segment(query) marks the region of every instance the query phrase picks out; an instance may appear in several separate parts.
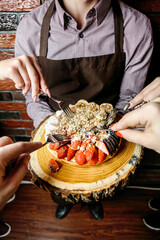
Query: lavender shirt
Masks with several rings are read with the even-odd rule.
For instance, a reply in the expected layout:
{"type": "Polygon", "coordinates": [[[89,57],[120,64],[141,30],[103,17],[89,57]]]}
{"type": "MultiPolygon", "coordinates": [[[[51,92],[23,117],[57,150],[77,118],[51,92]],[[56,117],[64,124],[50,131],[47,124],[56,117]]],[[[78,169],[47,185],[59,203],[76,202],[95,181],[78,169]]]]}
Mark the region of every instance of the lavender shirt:
{"type": "MultiPolygon", "coordinates": [[[[113,12],[111,6],[111,0],[100,0],[97,5],[89,11],[86,17],[86,23],[82,30],[77,29],[77,23],[61,6],[58,0],[55,0],[56,9],[53,14],[50,25],[50,36],[48,40],[48,53],[47,58],[56,60],[83,57],[95,56],[111,54],[115,52],[114,36],[114,27],[113,12]],[[79,34],[83,31],[84,37],[80,39],[79,34]]],[[[141,91],[144,85],[149,66],[153,48],[152,32],[149,19],[141,13],[121,2],[120,5],[124,20],[124,51],[126,55],[125,71],[121,86],[119,99],[116,106],[117,107],[122,109],[125,103],[141,91]]],[[[39,56],[40,38],[41,23],[46,12],[52,0],[49,0],[41,6],[32,11],[22,19],[18,27],[16,35],[15,50],[15,55],[18,56],[25,54],[39,56]]],[[[34,103],[29,92],[26,97],[27,109],[28,114],[34,121],[34,125],[35,127],[47,116],[52,114],[52,111],[46,103],[42,102],[38,99],[36,103],[34,103]]]]}

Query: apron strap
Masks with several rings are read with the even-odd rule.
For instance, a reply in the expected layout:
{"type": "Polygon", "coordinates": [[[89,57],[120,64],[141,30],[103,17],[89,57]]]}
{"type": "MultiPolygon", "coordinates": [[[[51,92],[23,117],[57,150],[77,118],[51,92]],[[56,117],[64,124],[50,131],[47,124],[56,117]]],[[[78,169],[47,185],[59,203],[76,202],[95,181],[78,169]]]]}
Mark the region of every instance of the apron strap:
{"type": "Polygon", "coordinates": [[[123,52],[123,46],[124,30],[123,24],[124,22],[122,12],[120,6],[120,4],[118,0],[112,0],[112,6],[114,14],[114,23],[115,39],[115,53],[119,52],[123,52]]]}
{"type": "Polygon", "coordinates": [[[45,57],[47,56],[48,46],[49,28],[50,30],[50,20],[52,16],[55,2],[55,0],[53,0],[48,9],[43,19],[41,30],[40,39],[40,56],[44,56],[45,57]]]}
{"type": "MultiPolygon", "coordinates": [[[[120,6],[118,1],[116,0],[112,0],[112,4],[114,15],[114,22],[115,40],[115,52],[123,52],[123,39],[124,35],[123,22],[123,18],[120,6]]],[[[41,30],[40,41],[40,56],[47,57],[48,45],[48,41],[50,24],[50,20],[52,16],[55,2],[55,0],[53,0],[48,9],[43,19],[41,30]]]]}

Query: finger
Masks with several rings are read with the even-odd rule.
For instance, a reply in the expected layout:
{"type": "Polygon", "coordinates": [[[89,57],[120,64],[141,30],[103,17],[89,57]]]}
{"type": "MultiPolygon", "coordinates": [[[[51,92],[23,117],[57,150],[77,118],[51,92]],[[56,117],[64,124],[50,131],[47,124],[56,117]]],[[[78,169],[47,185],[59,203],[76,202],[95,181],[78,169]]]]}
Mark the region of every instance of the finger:
{"type": "Polygon", "coordinates": [[[160,85],[157,86],[147,93],[144,97],[144,101],[151,101],[155,99],[160,96],[160,85]]]}
{"type": "Polygon", "coordinates": [[[110,128],[114,131],[117,131],[129,128],[130,127],[135,127],[140,125],[144,125],[144,121],[143,123],[141,119],[142,117],[142,107],[140,111],[140,109],[133,110],[133,111],[126,114],[116,123],[110,128]]]}
{"type": "Polygon", "coordinates": [[[144,131],[145,132],[141,131],[128,129],[124,130],[119,131],[119,132],[123,137],[125,139],[130,142],[131,142],[142,145],[142,146],[147,145],[148,147],[148,139],[150,142],[150,134],[149,134],[144,131]]]}
{"type": "Polygon", "coordinates": [[[152,101],[152,102],[156,102],[160,103],[160,96],[158,97],[153,100],[152,101]]]}
{"type": "Polygon", "coordinates": [[[2,148],[0,148],[0,151],[1,161],[5,161],[6,165],[7,164],[13,159],[17,158],[23,153],[30,153],[40,148],[41,146],[42,148],[42,143],[40,142],[16,142],[18,143],[11,144],[7,146],[5,146],[2,148]]]}
{"type": "Polygon", "coordinates": [[[7,176],[5,179],[4,183],[6,186],[8,192],[12,192],[14,193],[16,191],[22,180],[26,174],[28,170],[28,163],[30,159],[30,158],[29,154],[22,154],[19,158],[17,163],[16,165],[7,176]]]}
{"type": "Polygon", "coordinates": [[[11,72],[13,72],[12,77],[9,79],[12,79],[14,81],[16,89],[17,88],[18,89],[22,89],[23,88],[25,84],[22,76],[21,75],[19,71],[19,69],[15,69],[11,72]]]}
{"type": "Polygon", "coordinates": [[[40,87],[40,76],[34,64],[33,58],[35,57],[29,57],[31,58],[27,58],[26,64],[26,68],[31,82],[32,90],[32,98],[34,99],[34,103],[35,102],[39,93],[40,87]]]}
{"type": "Polygon", "coordinates": [[[139,144],[150,149],[154,149],[155,151],[160,152],[159,147],[159,140],[158,142],[159,137],[156,142],[153,133],[145,131],[144,132],[138,131],[127,129],[128,130],[123,130],[119,132],[123,137],[125,139],[130,142],[132,142],[138,144],[139,144]],[[157,142],[157,145],[156,143],[157,142]]]}
{"type": "Polygon", "coordinates": [[[13,59],[5,60],[8,61],[8,69],[7,67],[8,78],[12,79],[15,83],[16,88],[18,89],[22,89],[24,85],[24,82],[22,77],[19,71],[19,70],[22,66],[22,62],[19,58],[15,58],[13,59]]]}
{"type": "Polygon", "coordinates": [[[15,83],[15,85],[17,89],[22,89],[23,87],[23,91],[22,91],[24,95],[29,91],[30,87],[30,81],[25,65],[26,60],[27,56],[24,55],[14,59],[14,60],[10,68],[10,72],[11,78],[15,83]]]}
{"type": "Polygon", "coordinates": [[[40,67],[36,57],[34,57],[33,60],[34,65],[39,75],[40,79],[40,87],[44,93],[45,92],[46,94],[50,94],[50,92],[44,78],[42,70],[40,67]]]}
{"type": "MultiPolygon", "coordinates": [[[[19,67],[19,71],[23,79],[24,84],[22,92],[24,96],[25,95],[26,95],[30,89],[31,85],[31,81],[28,74],[25,63],[27,62],[23,60],[20,69],[19,67]]],[[[22,57],[26,59],[26,56],[24,56],[22,57]]]]}
{"type": "Polygon", "coordinates": [[[150,101],[154,99],[155,98],[160,95],[159,93],[160,85],[160,77],[157,78],[143,89],[137,96],[130,101],[130,107],[128,108],[131,108],[140,103],[143,101],[150,101]],[[156,92],[156,90],[158,86],[158,90],[156,92]],[[154,94],[156,93],[156,95],[154,98],[154,94]],[[152,92],[153,91],[155,92],[152,92]]]}
{"type": "Polygon", "coordinates": [[[12,144],[13,142],[11,138],[7,136],[4,136],[0,138],[0,147],[2,147],[6,145],[12,144]]]}

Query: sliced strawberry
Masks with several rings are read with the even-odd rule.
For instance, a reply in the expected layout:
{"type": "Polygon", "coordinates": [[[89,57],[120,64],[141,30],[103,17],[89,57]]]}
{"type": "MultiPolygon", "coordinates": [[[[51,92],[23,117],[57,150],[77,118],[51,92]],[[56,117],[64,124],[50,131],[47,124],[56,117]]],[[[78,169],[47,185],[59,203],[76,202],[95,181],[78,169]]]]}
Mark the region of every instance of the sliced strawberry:
{"type": "Polygon", "coordinates": [[[98,153],[96,149],[95,148],[94,154],[92,158],[92,159],[89,160],[89,164],[90,166],[94,166],[98,161],[98,153]]]}
{"type": "Polygon", "coordinates": [[[79,150],[80,147],[82,142],[79,140],[73,140],[75,141],[71,142],[71,147],[75,150],[79,150]]]}
{"type": "Polygon", "coordinates": [[[62,147],[58,149],[58,151],[57,155],[59,159],[64,159],[67,155],[68,150],[68,146],[66,145],[64,146],[62,146],[62,147]]]}
{"type": "Polygon", "coordinates": [[[100,149],[105,153],[107,154],[105,155],[109,155],[109,152],[104,142],[102,141],[97,141],[96,143],[96,147],[100,149]]]}
{"type": "Polygon", "coordinates": [[[48,163],[48,167],[50,170],[50,171],[54,173],[55,172],[59,170],[59,166],[57,162],[58,161],[53,160],[55,159],[50,159],[48,163]]]}
{"type": "Polygon", "coordinates": [[[75,155],[75,160],[77,164],[82,165],[86,163],[86,157],[83,151],[79,150],[78,150],[75,155]]]}
{"type": "Polygon", "coordinates": [[[81,145],[81,147],[84,147],[84,150],[90,141],[90,139],[87,139],[83,141],[81,145]]]}
{"type": "Polygon", "coordinates": [[[85,153],[86,159],[88,161],[92,159],[95,151],[95,146],[92,144],[88,144],[84,153],[85,153]]]}
{"type": "Polygon", "coordinates": [[[49,144],[49,148],[52,150],[57,150],[58,149],[60,145],[59,142],[55,142],[57,143],[51,143],[49,144]]]}
{"type": "Polygon", "coordinates": [[[77,152],[69,146],[68,149],[67,156],[67,160],[69,161],[75,156],[75,152],[77,152]]]}
{"type": "Polygon", "coordinates": [[[105,159],[107,155],[108,154],[104,153],[101,149],[98,149],[98,163],[101,164],[105,159]]]}

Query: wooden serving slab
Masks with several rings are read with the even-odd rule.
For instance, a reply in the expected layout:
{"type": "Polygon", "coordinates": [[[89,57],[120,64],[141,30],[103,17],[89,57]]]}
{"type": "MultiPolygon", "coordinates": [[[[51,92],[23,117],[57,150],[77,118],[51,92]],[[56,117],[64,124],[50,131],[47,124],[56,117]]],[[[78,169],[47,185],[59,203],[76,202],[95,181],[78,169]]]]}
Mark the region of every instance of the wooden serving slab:
{"type": "MultiPolygon", "coordinates": [[[[61,162],[61,167],[59,171],[55,173],[51,173],[51,172],[48,168],[48,162],[53,156],[45,146],[31,154],[31,159],[29,164],[29,168],[32,174],[32,180],[34,184],[56,195],[56,197],[61,198],[69,202],[75,203],[81,200],[86,202],[90,202],[94,200],[99,200],[104,198],[108,196],[112,196],[118,189],[123,189],[128,183],[131,175],[133,175],[135,171],[137,166],[140,162],[142,155],[143,151],[141,146],[133,143],[128,142],[123,139],[119,149],[115,156],[102,164],[89,167],[84,165],[82,166],[68,164],[65,162],[61,162]]],[[[45,138],[44,136],[45,132],[44,127],[47,120],[46,120],[34,131],[32,141],[38,141],[45,142],[45,138]]]]}

